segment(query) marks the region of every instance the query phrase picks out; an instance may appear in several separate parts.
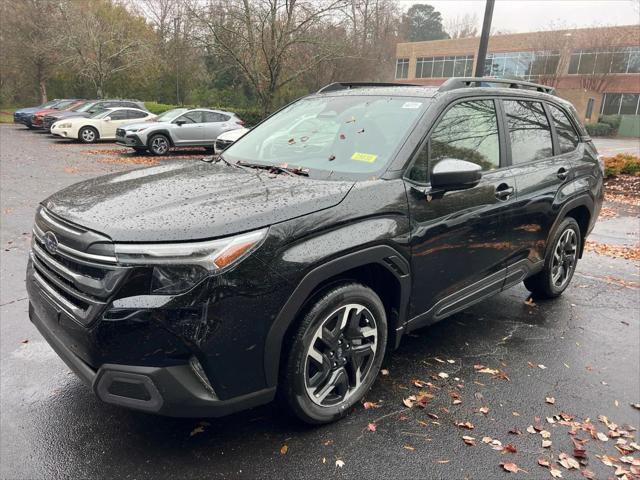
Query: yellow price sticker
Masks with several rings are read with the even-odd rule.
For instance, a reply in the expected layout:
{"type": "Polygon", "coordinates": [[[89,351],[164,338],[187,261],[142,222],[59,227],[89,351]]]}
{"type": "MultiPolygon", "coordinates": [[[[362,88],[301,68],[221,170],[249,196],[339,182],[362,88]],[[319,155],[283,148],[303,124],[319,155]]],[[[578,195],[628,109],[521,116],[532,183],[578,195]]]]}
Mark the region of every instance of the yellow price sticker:
{"type": "Polygon", "coordinates": [[[351,160],[361,161],[369,163],[372,163],[376,161],[377,157],[377,155],[364,153],[356,152],[351,156],[351,160]]]}

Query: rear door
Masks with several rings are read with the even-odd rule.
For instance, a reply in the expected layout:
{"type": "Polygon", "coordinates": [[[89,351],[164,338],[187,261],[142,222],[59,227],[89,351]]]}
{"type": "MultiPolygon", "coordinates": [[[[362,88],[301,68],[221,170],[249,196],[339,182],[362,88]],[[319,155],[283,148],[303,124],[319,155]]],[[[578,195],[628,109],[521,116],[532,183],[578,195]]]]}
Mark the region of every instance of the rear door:
{"type": "Polygon", "coordinates": [[[562,131],[562,140],[554,139],[554,121],[559,121],[557,129],[563,129],[567,122],[544,102],[532,99],[503,99],[502,103],[507,131],[507,149],[516,186],[516,201],[507,221],[513,237],[509,250],[507,286],[518,283],[526,276],[542,268],[546,249],[546,243],[560,207],[564,200],[573,193],[572,178],[574,174],[573,160],[579,142],[577,136],[572,138],[570,131],[562,131]]]}
{"type": "Polygon", "coordinates": [[[418,150],[405,176],[405,182],[410,212],[411,231],[412,271],[413,278],[410,328],[421,326],[444,317],[501,290],[506,274],[507,245],[511,234],[505,227],[504,218],[511,206],[515,186],[511,171],[507,166],[501,134],[502,127],[494,99],[473,99],[455,103],[439,118],[426,141],[418,150]],[[429,182],[430,172],[439,161],[447,158],[461,159],[479,164],[482,168],[482,179],[478,185],[464,190],[441,192],[431,189],[429,182]]]}
{"type": "Polygon", "coordinates": [[[230,116],[215,112],[203,111],[204,131],[204,142],[208,145],[214,145],[217,138],[221,133],[229,128],[229,124],[230,116]]]}
{"type": "Polygon", "coordinates": [[[198,145],[202,143],[204,139],[204,133],[203,112],[198,110],[187,112],[180,116],[172,122],[171,131],[175,145],[198,145]],[[186,122],[181,125],[178,123],[183,121],[186,122]]]}

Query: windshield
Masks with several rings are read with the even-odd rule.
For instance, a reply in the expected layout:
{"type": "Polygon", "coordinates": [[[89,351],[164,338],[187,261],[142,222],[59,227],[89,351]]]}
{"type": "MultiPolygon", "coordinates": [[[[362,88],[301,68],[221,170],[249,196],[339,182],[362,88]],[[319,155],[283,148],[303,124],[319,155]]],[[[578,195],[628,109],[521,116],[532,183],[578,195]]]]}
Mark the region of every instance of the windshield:
{"type": "Polygon", "coordinates": [[[159,116],[158,116],[156,120],[160,122],[169,122],[188,110],[187,108],[179,108],[175,109],[169,110],[163,113],[159,116]]]}
{"type": "Polygon", "coordinates": [[[97,102],[88,102],[83,104],[82,104],[74,110],[76,111],[79,112],[86,112],[92,108],[97,102]]]}
{"type": "Polygon", "coordinates": [[[40,108],[44,109],[46,108],[50,108],[59,103],[59,100],[52,100],[40,105],[40,108]]]}
{"type": "Polygon", "coordinates": [[[252,130],[224,152],[225,158],[230,161],[253,162],[274,165],[286,164],[290,168],[299,168],[324,171],[329,178],[335,174],[342,177],[368,176],[383,169],[387,165],[405,137],[426,108],[429,99],[419,98],[347,95],[341,96],[303,99],[283,109],[252,130]]]}
{"type": "Polygon", "coordinates": [[[56,104],[54,108],[60,110],[66,108],[75,102],[75,100],[64,100],[66,101],[62,101],[57,104],[56,104]]]}
{"type": "Polygon", "coordinates": [[[89,116],[89,118],[102,118],[106,116],[111,113],[111,109],[99,109],[89,116]]]}

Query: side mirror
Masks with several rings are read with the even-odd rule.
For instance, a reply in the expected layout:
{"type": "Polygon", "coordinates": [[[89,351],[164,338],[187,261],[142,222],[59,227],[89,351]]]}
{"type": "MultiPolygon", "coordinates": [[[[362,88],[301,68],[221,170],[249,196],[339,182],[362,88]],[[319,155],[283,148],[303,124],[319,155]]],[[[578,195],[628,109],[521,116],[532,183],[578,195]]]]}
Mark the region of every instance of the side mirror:
{"type": "Polygon", "coordinates": [[[181,126],[185,124],[186,123],[188,123],[184,120],[176,120],[175,123],[176,124],[179,126],[181,126]]]}
{"type": "Polygon", "coordinates": [[[468,161],[456,159],[445,158],[436,164],[432,170],[430,178],[432,187],[447,190],[461,190],[472,187],[478,184],[481,179],[482,175],[480,166],[474,163],[468,161]]]}
{"type": "Polygon", "coordinates": [[[109,122],[111,121],[111,117],[108,116],[103,119],[105,122],[109,122]]]}

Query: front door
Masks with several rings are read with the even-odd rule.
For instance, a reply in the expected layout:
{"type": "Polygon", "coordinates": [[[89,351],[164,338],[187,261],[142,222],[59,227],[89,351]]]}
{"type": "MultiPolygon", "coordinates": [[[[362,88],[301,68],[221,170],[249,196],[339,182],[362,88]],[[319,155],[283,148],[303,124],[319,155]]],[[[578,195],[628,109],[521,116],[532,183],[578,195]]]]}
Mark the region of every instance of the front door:
{"type": "Polygon", "coordinates": [[[556,108],[538,101],[519,99],[502,99],[507,132],[507,146],[516,183],[516,200],[507,221],[513,235],[508,262],[509,269],[507,283],[511,285],[517,283],[534,271],[542,267],[546,249],[546,243],[563,201],[573,193],[574,160],[576,155],[582,155],[579,151],[579,139],[566,115],[556,108]],[[554,146],[552,134],[552,122],[555,123],[557,141],[554,146]]]}
{"type": "Polygon", "coordinates": [[[172,123],[172,134],[174,142],[176,146],[183,145],[198,145],[203,142],[204,134],[204,127],[202,115],[203,111],[189,111],[175,119],[172,123]]]}
{"type": "Polygon", "coordinates": [[[127,110],[114,110],[108,115],[110,119],[109,121],[103,121],[101,127],[101,138],[108,139],[115,138],[116,129],[128,123],[129,119],[127,110]]]}
{"type": "Polygon", "coordinates": [[[503,219],[513,200],[514,182],[511,171],[505,167],[505,157],[501,152],[498,119],[494,99],[457,102],[439,119],[429,138],[419,150],[405,176],[411,223],[411,242],[413,279],[410,329],[427,324],[451,314],[502,289],[505,276],[505,264],[510,238],[503,219]],[[447,158],[461,159],[479,164],[483,172],[480,184],[464,190],[440,192],[431,188],[429,184],[430,172],[439,161],[447,158]]]}

